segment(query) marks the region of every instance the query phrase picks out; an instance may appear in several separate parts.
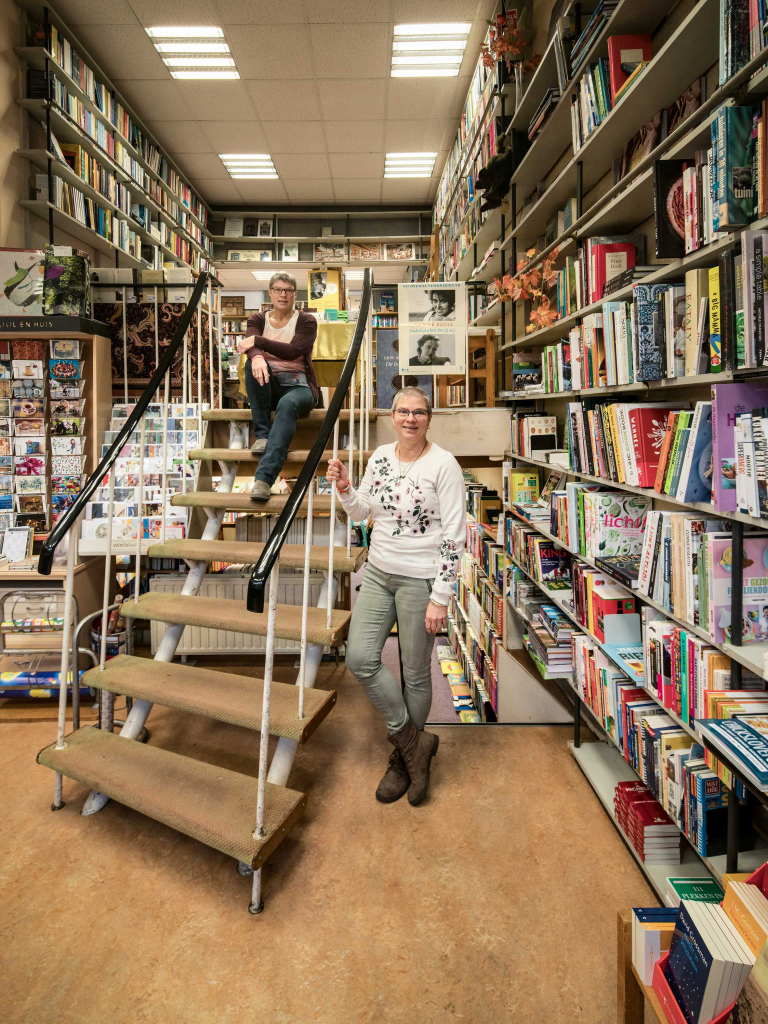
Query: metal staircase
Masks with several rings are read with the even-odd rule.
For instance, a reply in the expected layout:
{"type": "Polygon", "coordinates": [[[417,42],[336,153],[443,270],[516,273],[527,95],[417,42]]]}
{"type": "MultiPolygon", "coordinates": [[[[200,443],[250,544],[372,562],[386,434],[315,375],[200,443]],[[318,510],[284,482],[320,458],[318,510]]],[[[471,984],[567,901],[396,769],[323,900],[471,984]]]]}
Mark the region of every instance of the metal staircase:
{"type": "Polygon", "coordinates": [[[121,605],[127,619],[155,620],[167,624],[154,661],[122,654],[106,663],[105,648],[111,550],[111,516],[108,527],[100,666],[85,673],[83,682],[99,690],[99,727],[76,728],[67,734],[66,711],[73,578],[78,520],[93,491],[109,473],[111,503],[115,474],[109,471],[124,443],[142,421],[142,414],[164,380],[168,396],[168,370],[179,347],[186,346],[187,328],[205,288],[205,274],[200,275],[192,299],[162,362],[113,445],[73,506],[51,532],[40,557],[40,573],[49,573],[56,545],[69,534],[63,651],[57,740],[38,754],[38,762],[57,772],[53,810],[62,808],[62,775],[93,789],[81,813],[96,814],[111,798],[236,858],[240,874],[253,874],[250,912],[261,912],[261,868],[304,811],[307,797],[286,785],[297,746],[308,741],[336,703],[336,693],[313,689],[324,646],[337,647],[345,638],[352,612],[334,607],[339,573],[352,573],[364,563],[367,550],[351,546],[351,524],[338,521],[335,483],[329,495],[316,494],[316,470],[338,453],[339,422],[348,424],[350,478],[362,472],[371,417],[371,351],[368,327],[372,275],[366,270],[358,324],[339,384],[327,411],[316,410],[299,423],[315,425],[318,435],[311,450],[291,450],[287,463],[303,465],[293,492],[254,504],[249,494],[232,493],[239,466],[259,461],[249,450],[249,411],[210,408],[202,414],[203,420],[230,422],[230,446],[189,451],[189,459],[213,461],[221,466],[219,490],[174,494],[171,505],[204,509],[207,518],[200,539],[166,540],[148,547],[148,557],[183,558],[189,569],[182,594],[141,593],[141,529],[137,543],[134,599],[121,605]],[[260,732],[258,770],[254,776],[234,772],[137,741],[155,703],[260,732]],[[198,626],[267,637],[263,680],[173,662],[185,626],[198,626]],[[246,602],[201,597],[198,592],[210,561],[231,561],[254,566],[246,602]],[[280,513],[267,543],[218,540],[225,511],[280,513]],[[277,637],[301,644],[300,667],[296,686],[273,681],[274,644],[277,637]],[[303,605],[277,604],[279,566],[303,570],[303,605]],[[318,512],[330,516],[329,545],[312,545],[312,521],[318,512]],[[132,708],[118,736],[112,732],[114,696],[126,696],[132,708]],[[309,572],[321,570],[326,578],[316,607],[309,607],[309,572]],[[285,543],[295,518],[307,517],[305,546],[285,543]],[[354,410],[358,358],[361,363],[360,409],[354,410]],[[268,766],[269,734],[280,739],[268,766]],[[351,409],[340,409],[348,390],[351,409]]]}

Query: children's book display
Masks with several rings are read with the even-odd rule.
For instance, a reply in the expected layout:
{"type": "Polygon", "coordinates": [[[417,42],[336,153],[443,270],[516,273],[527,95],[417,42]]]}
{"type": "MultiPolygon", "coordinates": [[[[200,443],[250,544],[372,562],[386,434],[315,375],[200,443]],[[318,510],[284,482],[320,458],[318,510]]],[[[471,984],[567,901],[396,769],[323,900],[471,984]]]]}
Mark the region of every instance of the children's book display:
{"type": "MultiPolygon", "coordinates": [[[[114,465],[114,504],[112,520],[112,546],[114,551],[135,552],[140,529],[143,554],[151,544],[164,539],[181,539],[187,535],[187,509],[171,506],[172,494],[194,489],[200,464],[185,458],[186,453],[201,446],[199,407],[194,403],[168,403],[167,420],[163,421],[163,404],[149,404],[144,417],[145,437],[144,458],[141,451],[141,429],[136,429],[122,448],[114,465]],[[143,465],[143,492],[141,477],[143,465]]],[[[82,526],[80,554],[105,553],[108,532],[109,478],[107,474],[87,506],[82,526]]],[[[109,431],[105,432],[102,456],[109,450],[133,409],[133,405],[117,403],[113,405],[109,431]]]]}

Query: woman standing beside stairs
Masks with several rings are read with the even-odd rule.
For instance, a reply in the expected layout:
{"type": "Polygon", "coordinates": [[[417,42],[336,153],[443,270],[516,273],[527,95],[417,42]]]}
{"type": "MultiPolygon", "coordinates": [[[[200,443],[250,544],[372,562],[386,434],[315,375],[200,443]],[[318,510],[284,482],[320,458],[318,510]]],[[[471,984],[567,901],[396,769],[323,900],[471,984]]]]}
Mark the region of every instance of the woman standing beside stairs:
{"type": "Polygon", "coordinates": [[[349,516],[358,521],[374,518],[368,564],[351,620],[345,661],[386,721],[393,750],[386,772],[376,791],[377,799],[388,804],[408,793],[409,803],[420,804],[428,790],[431,760],[438,748],[438,737],[424,731],[432,700],[431,657],[435,634],[446,627],[448,605],[465,546],[466,502],[462,471],[453,455],[426,439],[432,413],[430,398],[422,388],[408,387],[396,393],[391,414],[397,442],[381,446],[372,454],[359,489],[353,489],[342,461],[330,460],[326,477],[337,482],[342,505],[349,516]],[[396,619],[402,654],[404,689],[381,661],[382,649],[396,619]]]}

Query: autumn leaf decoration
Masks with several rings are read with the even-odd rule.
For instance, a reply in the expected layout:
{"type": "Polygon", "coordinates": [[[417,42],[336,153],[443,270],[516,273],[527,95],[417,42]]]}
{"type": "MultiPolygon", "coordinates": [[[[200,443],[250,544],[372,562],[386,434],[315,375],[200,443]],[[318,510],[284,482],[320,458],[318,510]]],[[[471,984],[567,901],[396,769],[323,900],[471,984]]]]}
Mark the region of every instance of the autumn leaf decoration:
{"type": "Polygon", "coordinates": [[[556,286],[557,274],[553,266],[558,254],[557,247],[549,253],[538,265],[530,266],[536,254],[536,249],[527,250],[526,257],[518,262],[515,275],[507,274],[500,280],[495,279],[500,301],[505,302],[531,299],[533,304],[530,315],[530,322],[526,328],[526,333],[549,327],[559,319],[557,309],[552,307],[550,298],[545,294],[556,286]]]}
{"type": "Polygon", "coordinates": [[[504,61],[510,73],[512,63],[521,63],[523,73],[533,72],[541,62],[542,56],[534,53],[530,59],[522,59],[526,44],[517,27],[517,12],[513,11],[506,15],[498,15],[494,22],[488,22],[491,26],[488,43],[483,45],[481,49],[482,60],[485,67],[492,68],[497,62],[504,61]]]}

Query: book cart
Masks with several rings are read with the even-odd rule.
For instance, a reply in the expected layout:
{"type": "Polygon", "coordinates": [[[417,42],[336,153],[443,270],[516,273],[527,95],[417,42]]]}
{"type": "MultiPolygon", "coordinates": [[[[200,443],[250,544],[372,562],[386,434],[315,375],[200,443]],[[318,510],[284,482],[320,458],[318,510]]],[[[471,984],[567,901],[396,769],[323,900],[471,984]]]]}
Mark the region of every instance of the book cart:
{"type": "MultiPolygon", "coordinates": [[[[655,33],[652,59],[637,86],[631,89],[575,153],[571,143],[563,154],[563,141],[570,137],[571,97],[584,70],[578,69],[511,178],[511,208],[517,212],[501,246],[512,268],[570,196],[576,199],[576,221],[532,258],[531,267],[557,248],[559,260],[576,252],[579,239],[616,232],[644,231],[652,240],[654,207],[653,164],[658,159],[690,157],[709,144],[712,114],[727,101],[757,101],[766,93],[768,75],[761,71],[768,57],[765,50],[723,85],[717,86],[719,1],[705,0],[689,5],[676,5],[666,0],[651,0],[642,4],[621,0],[591,43],[587,61],[607,56],[607,37],[630,32],[655,33]],[[699,77],[716,65],[707,99],[618,184],[606,187],[612,164],[636,129],[673,101],[699,77]]],[[[606,396],[626,393],[642,399],[692,402],[708,399],[712,384],[750,379],[760,372],[726,368],[725,372],[555,393],[526,398],[504,388],[514,350],[543,346],[565,337],[588,314],[601,311],[602,299],[541,330],[523,334],[529,308],[522,302],[506,304],[500,324],[499,394],[521,409],[556,414],[561,438],[567,403],[583,396],[606,396]]],[[[571,752],[615,824],[613,796],[617,783],[639,778],[566,677],[558,682],[574,703],[575,715],[571,752]],[[581,717],[602,742],[581,743],[581,717]]],[[[752,870],[767,860],[768,850],[758,836],[756,849],[739,851],[739,803],[729,791],[727,854],[703,858],[687,840],[683,845],[681,865],[646,865],[627,844],[663,903],[665,879],[670,874],[697,876],[752,870]]],[[[733,521],[733,622],[741,619],[743,567],[741,560],[744,525],[766,530],[768,521],[739,513],[718,513],[709,502],[682,503],[666,495],[569,469],[567,478],[604,484],[608,489],[650,496],[654,507],[669,510],[689,509],[733,521]]],[[[739,246],[740,230],[732,230],[708,245],[670,263],[661,264],[642,281],[647,284],[679,280],[688,270],[717,265],[718,254],[739,246]]],[[[558,84],[552,41],[510,121],[511,129],[525,128],[547,89],[558,84]]],[[[715,645],[731,658],[731,687],[739,688],[742,666],[764,679],[766,643],[742,646],[740,635],[733,642],[715,645]]],[[[637,591],[626,588],[626,594],[659,611],[669,620],[711,643],[709,635],[637,591]]],[[[519,469],[556,471],[561,466],[507,451],[505,455],[519,469]]],[[[546,589],[546,598],[594,642],[600,644],[577,618],[570,603],[546,589]]],[[[566,546],[541,523],[519,520],[562,549],[566,546]]],[[[668,709],[664,710],[698,743],[703,737],[668,709]]],[[[608,297],[631,301],[632,284],[608,297]]],[[[729,759],[704,740],[727,769],[729,759]]],[[[573,557],[593,568],[600,568],[587,557],[576,553],[573,557]]],[[[764,804],[766,793],[744,784],[764,804]]],[[[748,225],[758,231],[768,226],[768,219],[748,225]]],[[[507,611],[516,616],[518,611],[506,597],[507,611]]],[[[614,654],[614,663],[624,671],[628,668],[614,654]]]]}
{"type": "Polygon", "coordinates": [[[31,44],[14,48],[22,62],[26,91],[18,103],[25,112],[25,147],[17,152],[22,158],[25,185],[35,171],[39,187],[34,198],[21,198],[20,205],[29,213],[46,221],[52,237],[54,225],[97,251],[131,268],[162,268],[165,263],[190,267],[195,271],[207,269],[214,250],[208,229],[209,212],[95,61],[50,7],[22,3],[22,30],[31,44]]]}

